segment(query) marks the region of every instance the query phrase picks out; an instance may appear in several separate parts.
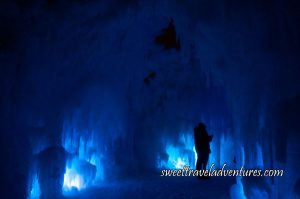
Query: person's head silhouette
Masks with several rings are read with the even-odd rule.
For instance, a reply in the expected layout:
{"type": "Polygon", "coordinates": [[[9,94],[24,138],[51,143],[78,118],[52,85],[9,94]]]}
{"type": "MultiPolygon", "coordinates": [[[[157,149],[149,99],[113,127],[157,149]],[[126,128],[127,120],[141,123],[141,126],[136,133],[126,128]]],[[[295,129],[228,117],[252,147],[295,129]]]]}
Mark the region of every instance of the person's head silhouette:
{"type": "Polygon", "coordinates": [[[198,125],[198,128],[202,130],[205,130],[206,128],[206,127],[204,123],[200,122],[198,125]]]}

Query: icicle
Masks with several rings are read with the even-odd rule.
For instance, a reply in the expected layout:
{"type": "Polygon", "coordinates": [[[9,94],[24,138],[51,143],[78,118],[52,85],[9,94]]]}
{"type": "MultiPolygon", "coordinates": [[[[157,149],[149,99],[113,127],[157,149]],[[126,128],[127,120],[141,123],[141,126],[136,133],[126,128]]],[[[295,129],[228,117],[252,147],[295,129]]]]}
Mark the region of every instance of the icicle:
{"type": "Polygon", "coordinates": [[[40,197],[41,193],[40,187],[38,179],[37,174],[35,174],[32,179],[30,192],[29,195],[28,199],[36,199],[40,197]]]}

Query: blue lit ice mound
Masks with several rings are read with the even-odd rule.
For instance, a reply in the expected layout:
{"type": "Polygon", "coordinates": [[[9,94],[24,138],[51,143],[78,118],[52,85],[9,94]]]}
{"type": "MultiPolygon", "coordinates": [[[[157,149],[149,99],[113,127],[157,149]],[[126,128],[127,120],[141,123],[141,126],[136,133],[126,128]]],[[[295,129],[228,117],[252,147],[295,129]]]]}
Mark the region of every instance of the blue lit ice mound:
{"type": "Polygon", "coordinates": [[[196,158],[197,155],[195,150],[194,143],[193,134],[183,133],[179,135],[179,139],[175,142],[167,139],[166,138],[162,139],[162,144],[165,148],[164,152],[158,155],[158,168],[179,169],[183,168],[185,166],[190,166],[190,168],[195,168],[196,158]]]}
{"type": "Polygon", "coordinates": [[[66,196],[69,192],[80,191],[89,187],[93,185],[97,180],[101,180],[103,177],[103,171],[101,163],[101,155],[98,150],[97,145],[96,139],[94,131],[79,131],[75,129],[70,128],[66,130],[63,135],[63,144],[66,150],[71,154],[67,162],[66,167],[66,171],[64,177],[63,191],[66,196]]]}
{"type": "Polygon", "coordinates": [[[95,179],[97,170],[96,166],[86,161],[78,159],[79,158],[75,157],[67,163],[66,170],[64,177],[63,191],[65,192],[77,190],[79,191],[88,187],[92,185],[95,179]]]}

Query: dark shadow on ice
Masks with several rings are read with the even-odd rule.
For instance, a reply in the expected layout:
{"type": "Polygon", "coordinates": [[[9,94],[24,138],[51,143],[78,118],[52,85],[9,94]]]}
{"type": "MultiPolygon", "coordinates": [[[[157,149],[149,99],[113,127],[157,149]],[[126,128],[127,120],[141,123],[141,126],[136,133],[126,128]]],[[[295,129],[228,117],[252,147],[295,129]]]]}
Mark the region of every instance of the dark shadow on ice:
{"type": "Polygon", "coordinates": [[[161,34],[159,35],[155,38],[155,42],[160,45],[163,45],[165,49],[170,49],[174,48],[175,49],[180,50],[180,40],[181,39],[177,38],[176,31],[173,19],[171,19],[168,25],[168,27],[163,29],[161,34]]]}
{"type": "Polygon", "coordinates": [[[41,152],[38,156],[38,179],[40,184],[41,192],[42,193],[41,198],[45,199],[56,198],[62,198],[62,190],[64,179],[66,160],[67,153],[63,147],[50,147],[41,152]]]}
{"type": "Polygon", "coordinates": [[[144,78],[144,82],[147,86],[148,85],[150,84],[152,80],[154,80],[157,74],[155,73],[157,72],[151,72],[144,78]]]}

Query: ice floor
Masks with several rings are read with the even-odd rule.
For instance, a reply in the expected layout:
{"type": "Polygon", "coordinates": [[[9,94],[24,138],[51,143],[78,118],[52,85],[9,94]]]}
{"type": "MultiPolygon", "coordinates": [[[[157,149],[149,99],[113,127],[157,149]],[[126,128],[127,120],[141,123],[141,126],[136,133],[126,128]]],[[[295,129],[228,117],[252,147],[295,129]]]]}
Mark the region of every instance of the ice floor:
{"type": "Polygon", "coordinates": [[[100,198],[113,199],[125,199],[129,198],[140,199],[154,199],[152,198],[161,199],[217,199],[230,199],[230,189],[231,185],[235,183],[235,178],[212,178],[208,180],[199,180],[194,177],[167,177],[153,176],[151,177],[142,177],[131,179],[127,179],[111,182],[104,185],[92,188],[83,192],[78,193],[76,196],[71,196],[67,198],[74,199],[96,199],[100,198]]]}

